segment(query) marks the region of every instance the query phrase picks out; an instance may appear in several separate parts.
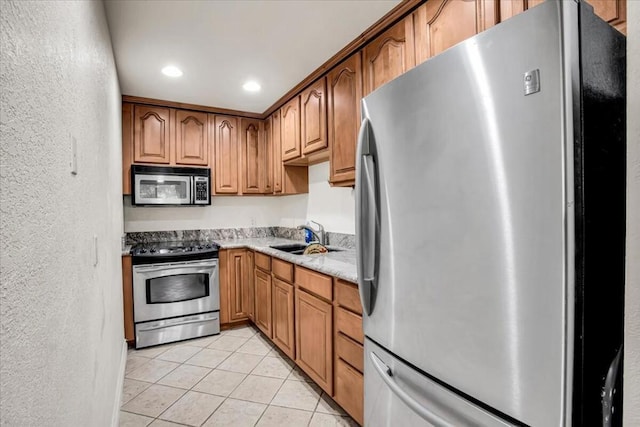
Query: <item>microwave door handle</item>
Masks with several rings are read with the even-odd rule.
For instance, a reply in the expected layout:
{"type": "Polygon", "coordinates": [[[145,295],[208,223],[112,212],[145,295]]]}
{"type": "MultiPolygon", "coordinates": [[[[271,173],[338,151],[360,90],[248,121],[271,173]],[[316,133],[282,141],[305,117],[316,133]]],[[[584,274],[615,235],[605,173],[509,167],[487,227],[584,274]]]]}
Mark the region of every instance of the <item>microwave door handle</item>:
{"type": "Polygon", "coordinates": [[[192,176],[189,177],[190,185],[190,199],[189,204],[195,204],[195,186],[194,177],[192,176]]]}

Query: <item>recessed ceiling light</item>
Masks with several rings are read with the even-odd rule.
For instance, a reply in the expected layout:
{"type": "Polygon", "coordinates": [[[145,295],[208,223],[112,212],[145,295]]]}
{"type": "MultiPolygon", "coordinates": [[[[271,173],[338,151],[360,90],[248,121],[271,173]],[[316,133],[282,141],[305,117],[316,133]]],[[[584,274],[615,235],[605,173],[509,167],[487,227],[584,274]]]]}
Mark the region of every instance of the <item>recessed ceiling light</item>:
{"type": "Polygon", "coordinates": [[[166,76],[175,77],[179,77],[183,75],[183,73],[179,68],[169,65],[171,66],[167,66],[162,69],[162,73],[166,75],[166,76]]]}
{"type": "Polygon", "coordinates": [[[243,85],[243,89],[249,92],[256,92],[260,90],[262,88],[261,87],[257,82],[253,81],[248,81],[243,85]]]}

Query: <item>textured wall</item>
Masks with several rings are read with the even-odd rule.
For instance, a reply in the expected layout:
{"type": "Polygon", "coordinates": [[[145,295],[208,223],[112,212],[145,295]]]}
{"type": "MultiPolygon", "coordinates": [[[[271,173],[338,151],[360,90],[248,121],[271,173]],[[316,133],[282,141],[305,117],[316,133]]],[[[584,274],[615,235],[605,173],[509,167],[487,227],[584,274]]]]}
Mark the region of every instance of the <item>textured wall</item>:
{"type": "Polygon", "coordinates": [[[628,163],[627,172],[628,176],[627,201],[627,263],[625,340],[624,407],[624,414],[625,426],[640,426],[640,119],[640,61],[640,2],[635,0],[629,0],[627,4],[628,8],[627,71],[628,81],[627,89],[628,99],[627,123],[628,163]]]}
{"type": "Polygon", "coordinates": [[[112,424],[123,344],[120,243],[122,228],[120,104],[120,91],[102,2],[84,1],[3,1],[0,14],[1,112],[0,178],[1,250],[0,269],[0,408],[0,424],[10,426],[105,426],[112,424]],[[71,134],[77,138],[79,175],[70,175],[71,134]],[[98,264],[94,268],[91,249],[94,234],[98,236],[98,264]]]}
{"type": "Polygon", "coordinates": [[[324,225],[327,231],[355,234],[355,201],[352,188],[333,188],[328,185],[329,169],[329,162],[309,167],[309,193],[301,195],[270,197],[248,196],[214,196],[210,207],[187,208],[145,207],[131,207],[130,198],[126,197],[124,211],[124,227],[126,232],[157,231],[263,226],[280,226],[293,227],[303,223],[308,219],[313,219],[324,225]]]}

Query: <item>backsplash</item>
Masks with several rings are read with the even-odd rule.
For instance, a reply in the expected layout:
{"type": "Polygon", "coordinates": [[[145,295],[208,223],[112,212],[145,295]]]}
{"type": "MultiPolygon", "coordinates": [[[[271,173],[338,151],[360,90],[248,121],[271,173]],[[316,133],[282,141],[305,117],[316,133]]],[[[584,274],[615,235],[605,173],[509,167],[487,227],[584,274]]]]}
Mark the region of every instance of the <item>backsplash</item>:
{"type": "MultiPolygon", "coordinates": [[[[153,232],[136,232],[126,233],[126,245],[133,245],[140,243],[172,241],[188,241],[199,240],[203,241],[254,238],[277,237],[303,241],[304,239],[304,231],[293,228],[276,226],[276,227],[223,228],[219,229],[191,230],[163,231],[153,232]]],[[[329,245],[352,249],[355,248],[355,236],[350,234],[327,232],[327,237],[329,245]]]]}

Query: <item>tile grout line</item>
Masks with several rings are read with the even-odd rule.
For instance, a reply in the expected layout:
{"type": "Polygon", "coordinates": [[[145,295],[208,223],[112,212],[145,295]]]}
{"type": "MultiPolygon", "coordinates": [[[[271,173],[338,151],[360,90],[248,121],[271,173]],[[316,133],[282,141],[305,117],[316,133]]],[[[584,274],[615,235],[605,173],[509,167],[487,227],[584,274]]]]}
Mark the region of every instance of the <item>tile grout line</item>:
{"type": "MultiPolygon", "coordinates": [[[[314,407],[311,411],[304,409],[273,404],[274,400],[288,380],[310,384],[306,379],[291,378],[296,368],[295,361],[285,354],[279,351],[278,347],[272,344],[261,332],[250,326],[255,333],[249,337],[240,337],[223,334],[215,335],[216,339],[204,347],[189,345],[189,341],[185,341],[185,345],[199,348],[198,351],[182,362],[177,362],[170,360],[158,359],[162,355],[181,344],[171,346],[154,357],[142,356],[136,356],[152,360],[157,360],[165,362],[176,363],[176,366],[156,381],[152,383],[145,381],[127,378],[131,380],[149,384],[145,389],[130,398],[127,402],[121,403],[120,409],[128,413],[144,416],[146,415],[124,410],[121,407],[133,400],[154,384],[179,389],[183,393],[169,406],[157,416],[153,418],[150,424],[156,421],[168,421],[159,418],[165,413],[189,392],[201,393],[222,398],[222,400],[200,426],[206,424],[223,405],[229,399],[265,405],[264,409],[254,424],[254,426],[262,420],[269,407],[273,407],[306,412],[312,414],[306,426],[311,424],[315,414],[325,414],[317,411],[325,391],[321,389],[314,407]],[[267,404],[236,398],[230,396],[251,376],[280,380],[283,381],[267,404]],[[227,396],[222,396],[207,392],[194,390],[204,379],[216,370],[244,375],[242,381],[231,390],[227,396]],[[161,381],[182,366],[192,366],[206,369],[210,371],[189,388],[185,389],[171,385],[160,384],[161,381]],[[260,357],[256,364],[248,373],[226,370],[218,367],[235,354],[256,356],[260,357]],[[267,357],[280,360],[290,368],[287,375],[283,378],[253,373],[267,357]],[[230,352],[214,368],[186,363],[206,349],[230,352]],[[224,335],[245,340],[233,351],[212,348],[208,347],[224,335]],[[264,355],[242,352],[238,350],[252,339],[258,337],[269,349],[264,355]]],[[[326,415],[342,418],[349,418],[345,415],[331,412],[326,415]]],[[[188,424],[170,421],[180,425],[189,426],[188,424]]],[[[136,355],[131,351],[129,355],[136,355]]]]}

